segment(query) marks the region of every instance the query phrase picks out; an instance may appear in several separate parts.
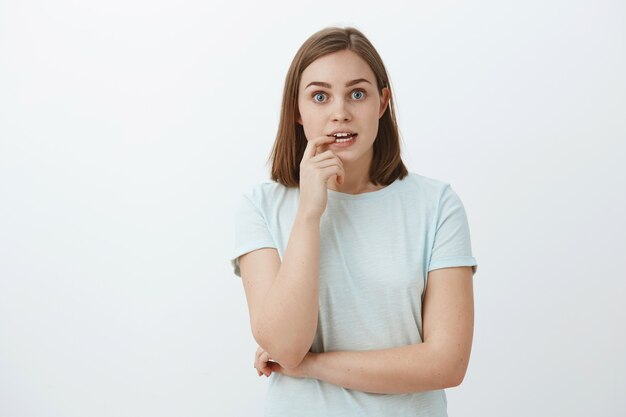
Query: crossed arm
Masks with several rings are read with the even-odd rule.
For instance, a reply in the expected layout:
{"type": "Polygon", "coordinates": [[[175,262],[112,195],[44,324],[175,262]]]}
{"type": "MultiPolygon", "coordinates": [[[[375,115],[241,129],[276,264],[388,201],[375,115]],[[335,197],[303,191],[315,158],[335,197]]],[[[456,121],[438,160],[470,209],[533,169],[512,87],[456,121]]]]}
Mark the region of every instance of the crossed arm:
{"type": "Polygon", "coordinates": [[[316,378],[345,388],[374,393],[406,393],[448,388],[459,385],[464,378],[468,366],[473,335],[474,310],[473,301],[473,283],[472,268],[468,266],[437,269],[429,272],[423,307],[423,328],[424,342],[416,344],[387,349],[364,351],[344,351],[317,353],[309,352],[297,367],[288,368],[269,360],[270,356],[261,346],[257,352],[255,367],[268,376],[273,372],[279,372],[290,376],[316,378]]]}

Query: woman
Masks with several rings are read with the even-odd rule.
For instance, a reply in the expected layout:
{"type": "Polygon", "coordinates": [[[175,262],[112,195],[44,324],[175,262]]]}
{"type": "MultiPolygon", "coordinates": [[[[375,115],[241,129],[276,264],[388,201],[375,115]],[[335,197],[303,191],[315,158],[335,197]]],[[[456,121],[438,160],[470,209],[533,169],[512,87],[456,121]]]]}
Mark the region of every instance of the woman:
{"type": "Polygon", "coordinates": [[[407,171],[400,157],[400,144],[387,72],[379,55],[360,30],[349,28],[327,28],[312,35],[298,50],[286,77],[280,123],[272,154],[271,180],[257,185],[243,196],[236,215],[236,245],[231,262],[236,275],[242,278],[249,309],[252,332],[259,345],[254,362],[259,375],[271,376],[265,407],[265,416],[447,416],[445,388],[459,386],[467,370],[473,334],[473,276],[478,264],[472,255],[468,223],[462,202],[447,183],[407,171]]]}

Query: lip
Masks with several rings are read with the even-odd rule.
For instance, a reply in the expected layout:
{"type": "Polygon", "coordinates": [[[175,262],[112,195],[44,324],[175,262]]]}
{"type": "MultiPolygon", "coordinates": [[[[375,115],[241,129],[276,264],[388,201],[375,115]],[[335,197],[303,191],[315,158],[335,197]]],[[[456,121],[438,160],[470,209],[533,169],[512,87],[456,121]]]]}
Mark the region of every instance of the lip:
{"type": "Polygon", "coordinates": [[[331,147],[338,148],[346,148],[352,146],[356,141],[358,134],[354,134],[356,135],[352,137],[351,140],[344,142],[333,142],[329,144],[331,147]]]}
{"type": "Polygon", "coordinates": [[[326,135],[333,135],[337,133],[348,133],[352,134],[357,133],[349,129],[336,129],[326,135]]]}

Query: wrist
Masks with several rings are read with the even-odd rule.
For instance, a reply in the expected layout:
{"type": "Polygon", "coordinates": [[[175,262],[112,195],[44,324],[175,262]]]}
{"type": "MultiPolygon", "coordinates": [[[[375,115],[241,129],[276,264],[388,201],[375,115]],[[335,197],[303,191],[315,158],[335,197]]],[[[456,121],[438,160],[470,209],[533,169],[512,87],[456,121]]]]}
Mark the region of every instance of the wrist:
{"type": "Polygon", "coordinates": [[[306,356],[304,361],[302,362],[303,368],[302,370],[305,377],[310,378],[316,378],[317,373],[317,369],[320,353],[308,352],[306,356]]]}
{"type": "Polygon", "coordinates": [[[309,223],[319,223],[321,219],[321,215],[318,213],[314,212],[301,208],[299,208],[296,214],[296,219],[298,220],[299,219],[304,222],[309,223]]]}

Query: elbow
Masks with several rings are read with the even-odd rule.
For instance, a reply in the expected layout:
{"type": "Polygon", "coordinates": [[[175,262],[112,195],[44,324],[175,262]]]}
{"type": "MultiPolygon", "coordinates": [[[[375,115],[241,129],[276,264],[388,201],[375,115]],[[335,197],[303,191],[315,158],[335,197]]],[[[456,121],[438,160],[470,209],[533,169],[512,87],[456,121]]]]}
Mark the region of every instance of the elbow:
{"type": "Polygon", "coordinates": [[[464,373],[457,372],[452,374],[449,380],[448,384],[446,384],[446,388],[451,388],[459,386],[463,381],[465,374],[466,373],[464,373]]]}
{"type": "Polygon", "coordinates": [[[284,368],[289,370],[297,368],[301,363],[306,355],[306,354],[303,355],[299,352],[297,352],[293,349],[286,348],[286,350],[280,346],[268,345],[267,349],[265,346],[260,344],[269,354],[271,360],[280,364],[284,368]]]}
{"type": "Polygon", "coordinates": [[[459,386],[464,380],[469,363],[469,350],[465,351],[462,351],[458,349],[451,349],[444,347],[439,347],[436,349],[439,366],[437,368],[441,370],[440,377],[441,377],[440,384],[444,386],[444,388],[451,388],[459,386]]]}
{"type": "Polygon", "coordinates": [[[303,361],[306,354],[295,350],[291,348],[283,349],[277,347],[272,350],[268,351],[272,360],[279,363],[283,367],[288,370],[297,368],[303,361]]]}
{"type": "Polygon", "coordinates": [[[276,338],[266,337],[266,333],[257,327],[253,327],[253,336],[258,345],[268,352],[272,361],[278,362],[283,367],[287,369],[293,369],[298,367],[305,357],[308,350],[294,348],[295,343],[280,341],[278,344],[276,338]]]}
{"type": "Polygon", "coordinates": [[[448,376],[449,376],[447,381],[446,388],[451,388],[459,386],[463,382],[467,369],[467,365],[460,365],[453,368],[448,372],[448,376]]]}
{"type": "Polygon", "coordinates": [[[280,360],[276,360],[281,366],[288,370],[294,369],[298,367],[302,362],[304,358],[307,355],[295,355],[294,352],[289,352],[292,354],[288,355],[285,355],[285,356],[282,361],[280,360]]]}
{"type": "Polygon", "coordinates": [[[440,349],[436,349],[437,353],[436,355],[437,359],[432,362],[437,364],[434,375],[436,376],[436,386],[443,389],[457,387],[463,382],[468,366],[468,357],[453,353],[446,353],[445,350],[440,349]]]}

